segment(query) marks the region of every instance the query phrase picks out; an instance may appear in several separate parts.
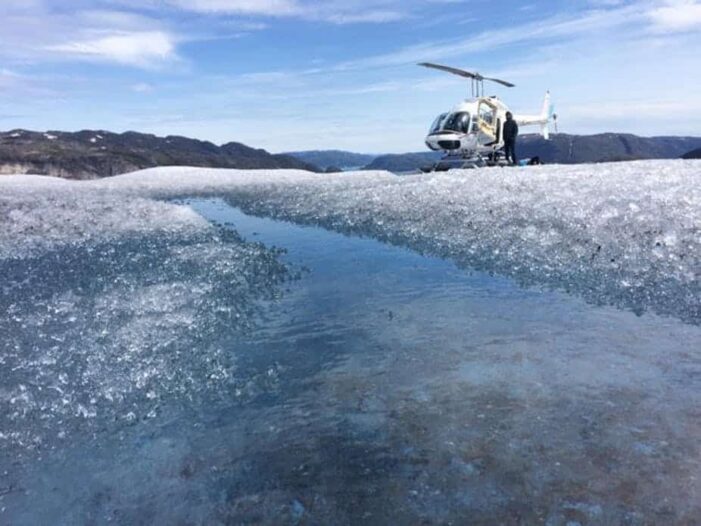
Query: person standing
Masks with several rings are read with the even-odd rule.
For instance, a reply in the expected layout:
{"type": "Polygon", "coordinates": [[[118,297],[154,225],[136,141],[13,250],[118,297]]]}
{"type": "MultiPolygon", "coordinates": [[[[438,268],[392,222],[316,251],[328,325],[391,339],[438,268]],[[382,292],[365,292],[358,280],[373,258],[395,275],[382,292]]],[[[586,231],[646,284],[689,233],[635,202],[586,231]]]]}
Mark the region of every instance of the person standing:
{"type": "Polygon", "coordinates": [[[506,112],[506,121],[503,128],[504,148],[505,155],[507,162],[511,162],[512,164],[517,165],[518,161],[515,149],[517,139],[519,131],[518,125],[514,119],[511,112],[506,112]]]}

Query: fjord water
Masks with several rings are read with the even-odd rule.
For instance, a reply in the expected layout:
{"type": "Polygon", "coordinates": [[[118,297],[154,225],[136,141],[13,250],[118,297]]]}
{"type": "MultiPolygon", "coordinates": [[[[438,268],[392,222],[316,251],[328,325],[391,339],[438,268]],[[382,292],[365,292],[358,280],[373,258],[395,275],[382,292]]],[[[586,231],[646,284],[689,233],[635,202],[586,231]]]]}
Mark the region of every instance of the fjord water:
{"type": "MultiPolygon", "coordinates": [[[[187,203],[204,217],[243,237],[233,244],[250,254],[254,271],[243,276],[253,289],[265,286],[267,293],[250,297],[254,310],[225,318],[241,320],[241,328],[212,323],[213,330],[186,338],[190,355],[176,345],[178,357],[156,363],[173,382],[128,401],[134,411],[93,426],[76,426],[63,441],[46,438],[36,453],[4,458],[0,522],[15,524],[653,524],[693,523],[701,519],[701,355],[701,327],[680,320],[593,305],[568,294],[518,287],[512,280],[459,269],[453,263],[371,240],[249,216],[219,200],[192,200],[187,203]],[[208,382],[212,375],[230,375],[226,390],[208,382]],[[159,405],[141,413],[138,408],[156,397],[159,405]],[[256,275],[285,275],[257,283],[256,275]]],[[[203,286],[214,280],[240,279],[241,273],[202,270],[188,284],[189,266],[160,286],[202,288],[202,302],[220,292],[203,286]]],[[[165,338],[171,328],[146,322],[123,338],[165,338]]],[[[131,301],[158,302],[161,297],[130,286],[131,301]]],[[[191,244],[193,258],[209,244],[191,244]]],[[[228,304],[213,301],[208,308],[226,310],[228,304]]],[[[141,353],[165,343],[154,339],[141,353]]],[[[136,284],[154,292],[151,282],[136,284]]],[[[72,302],[84,309],[96,307],[72,302]]]]}

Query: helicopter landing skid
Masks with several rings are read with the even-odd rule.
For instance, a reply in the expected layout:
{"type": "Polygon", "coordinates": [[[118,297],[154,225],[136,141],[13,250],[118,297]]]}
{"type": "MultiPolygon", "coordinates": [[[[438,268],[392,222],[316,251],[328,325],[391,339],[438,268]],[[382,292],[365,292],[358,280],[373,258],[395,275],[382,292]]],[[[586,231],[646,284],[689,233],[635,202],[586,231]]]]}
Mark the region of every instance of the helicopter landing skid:
{"type": "Polygon", "coordinates": [[[502,152],[496,152],[485,157],[481,155],[459,156],[446,156],[432,165],[420,169],[423,173],[441,172],[446,172],[451,170],[474,169],[488,167],[500,167],[507,166],[508,163],[503,156],[502,152]]]}

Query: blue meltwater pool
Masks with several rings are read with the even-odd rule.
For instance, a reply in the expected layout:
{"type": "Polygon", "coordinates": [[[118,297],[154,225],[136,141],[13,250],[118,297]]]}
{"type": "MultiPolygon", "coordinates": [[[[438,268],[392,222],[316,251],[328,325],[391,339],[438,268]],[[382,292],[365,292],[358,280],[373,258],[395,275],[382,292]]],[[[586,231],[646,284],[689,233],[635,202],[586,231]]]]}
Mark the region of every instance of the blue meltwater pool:
{"type": "Polygon", "coordinates": [[[3,342],[1,396],[7,402],[1,420],[0,523],[11,525],[57,524],[294,524],[327,525],[386,524],[694,524],[701,519],[701,326],[673,318],[596,305],[565,293],[522,287],[510,279],[458,268],[454,263],[368,239],[247,215],[219,199],[191,199],[183,202],[216,226],[215,233],[106,242],[88,246],[66,246],[20,262],[3,262],[3,342]]]}

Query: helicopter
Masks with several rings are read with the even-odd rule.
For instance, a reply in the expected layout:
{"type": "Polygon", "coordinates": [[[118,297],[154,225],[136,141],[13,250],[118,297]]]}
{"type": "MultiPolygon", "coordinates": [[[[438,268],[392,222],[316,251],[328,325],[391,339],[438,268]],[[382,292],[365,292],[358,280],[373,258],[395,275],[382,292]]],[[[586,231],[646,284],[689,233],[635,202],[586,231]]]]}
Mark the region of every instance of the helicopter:
{"type": "MultiPolygon", "coordinates": [[[[453,74],[470,80],[472,97],[455,106],[452,110],[437,117],[431,127],[425,141],[427,147],[433,151],[442,151],[447,155],[432,168],[436,170],[501,165],[506,164],[503,154],[504,143],[503,136],[503,127],[509,107],[496,96],[485,96],[484,85],[485,81],[495,83],[510,88],[516,87],[512,83],[495,78],[485,77],[478,73],[432,63],[419,63],[420,66],[453,74]]],[[[545,139],[549,139],[551,122],[556,128],[557,118],[551,100],[550,91],[545,96],[541,113],[537,115],[521,115],[513,117],[519,126],[540,126],[540,132],[545,139]]]]}

